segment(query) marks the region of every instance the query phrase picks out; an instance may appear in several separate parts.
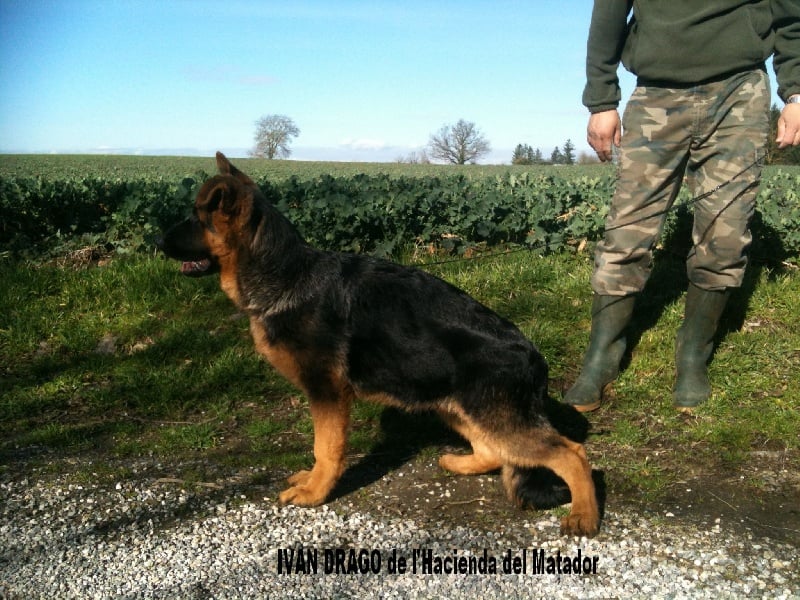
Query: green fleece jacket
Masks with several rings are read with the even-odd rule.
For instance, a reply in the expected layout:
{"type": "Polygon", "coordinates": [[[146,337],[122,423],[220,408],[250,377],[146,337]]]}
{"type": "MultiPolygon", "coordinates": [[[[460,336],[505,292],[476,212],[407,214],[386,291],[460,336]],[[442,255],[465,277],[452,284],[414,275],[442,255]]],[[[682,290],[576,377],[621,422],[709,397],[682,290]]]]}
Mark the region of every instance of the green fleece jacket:
{"type": "Polygon", "coordinates": [[[595,0],[587,47],[587,80],[582,102],[592,113],[616,108],[621,100],[617,72],[620,62],[637,77],[640,83],[679,87],[716,80],[743,71],[761,67],[771,55],[779,86],[778,93],[784,100],[800,91],[800,0],[595,0]]]}

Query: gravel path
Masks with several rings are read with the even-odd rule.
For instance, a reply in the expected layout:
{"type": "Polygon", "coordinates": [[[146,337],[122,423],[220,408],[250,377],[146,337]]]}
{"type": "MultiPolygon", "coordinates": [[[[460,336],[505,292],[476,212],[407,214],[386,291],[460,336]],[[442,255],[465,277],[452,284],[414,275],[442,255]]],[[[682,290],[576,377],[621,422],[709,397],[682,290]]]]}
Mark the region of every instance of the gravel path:
{"type": "Polygon", "coordinates": [[[525,512],[513,525],[501,524],[491,531],[452,526],[431,530],[399,517],[379,518],[344,507],[311,509],[276,506],[272,498],[254,502],[227,489],[215,489],[166,479],[136,478],[113,484],[71,483],[69,479],[13,478],[9,474],[0,480],[0,598],[341,598],[356,597],[405,598],[599,598],[616,597],[653,598],[800,598],[800,559],[797,545],[756,537],[730,523],[717,523],[710,528],[697,528],[675,519],[608,513],[599,536],[593,540],[560,537],[557,519],[548,513],[525,512]],[[401,559],[406,559],[406,573],[400,573],[401,559]],[[300,568],[309,574],[285,573],[300,568]]]}

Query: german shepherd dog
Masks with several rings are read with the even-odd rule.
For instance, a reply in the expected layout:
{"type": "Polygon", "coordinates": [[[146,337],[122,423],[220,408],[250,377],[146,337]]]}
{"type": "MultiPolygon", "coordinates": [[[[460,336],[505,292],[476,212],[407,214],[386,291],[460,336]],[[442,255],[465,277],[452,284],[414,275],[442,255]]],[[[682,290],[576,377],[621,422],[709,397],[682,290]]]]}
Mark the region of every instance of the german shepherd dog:
{"type": "Polygon", "coordinates": [[[567,484],[572,500],[571,512],[561,522],[561,534],[593,536],[598,532],[600,516],[589,463],[583,446],[558,433],[546,416],[548,366],[538,350],[515,326],[458,289],[426,272],[366,256],[320,251],[307,245],[291,223],[268,202],[255,183],[217,152],[218,174],[200,188],[192,216],[168,230],[158,244],[167,256],[183,261],[182,273],[195,276],[219,272],[222,291],[250,318],[250,329],[257,351],[308,397],[314,430],[314,467],[291,475],[279,501],[308,507],[323,504],[344,471],[346,441],[351,405],[356,397],[411,411],[432,410],[472,445],[471,455],[444,454],[438,462],[444,469],[460,474],[480,474],[502,468],[502,480],[509,498],[520,507],[526,503],[525,491],[535,467],[549,468],[567,484]]]}

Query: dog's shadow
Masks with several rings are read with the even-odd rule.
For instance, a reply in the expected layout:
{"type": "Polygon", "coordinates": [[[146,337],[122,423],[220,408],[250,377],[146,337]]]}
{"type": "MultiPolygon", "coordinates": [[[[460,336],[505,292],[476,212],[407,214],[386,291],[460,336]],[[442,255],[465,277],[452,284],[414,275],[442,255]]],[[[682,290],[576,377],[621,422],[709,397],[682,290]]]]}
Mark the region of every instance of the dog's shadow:
{"type": "Polygon", "coordinates": [[[347,468],[332,492],[329,501],[340,498],[378,481],[386,475],[402,466],[426,449],[435,446],[462,446],[466,444],[465,440],[444,424],[436,414],[428,411],[412,413],[388,406],[382,411],[380,419],[381,438],[369,452],[347,468]]]}
{"type": "MultiPolygon", "coordinates": [[[[340,499],[358,490],[373,484],[419,455],[423,451],[430,448],[461,447],[468,451],[470,444],[446,425],[434,412],[411,413],[387,406],[380,417],[381,439],[368,454],[362,457],[345,471],[332,492],[329,501],[340,499]]],[[[563,480],[546,468],[529,468],[525,489],[527,498],[534,509],[548,509],[570,502],[570,492],[563,480]]],[[[572,407],[548,398],[545,409],[548,418],[559,433],[574,441],[582,443],[587,439],[590,426],[588,420],[572,407]]],[[[604,472],[593,469],[592,473],[601,517],[604,513],[606,494],[604,472]]]]}

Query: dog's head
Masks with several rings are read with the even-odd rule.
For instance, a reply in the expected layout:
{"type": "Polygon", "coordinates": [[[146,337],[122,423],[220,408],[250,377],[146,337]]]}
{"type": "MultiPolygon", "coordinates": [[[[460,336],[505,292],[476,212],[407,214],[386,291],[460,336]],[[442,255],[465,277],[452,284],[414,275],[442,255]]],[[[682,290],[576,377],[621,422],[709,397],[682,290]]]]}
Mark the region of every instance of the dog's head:
{"type": "Polygon", "coordinates": [[[243,239],[247,237],[247,229],[244,225],[253,209],[254,195],[258,193],[257,185],[246,175],[233,166],[222,153],[218,152],[215,157],[220,174],[205,182],[198,192],[192,216],[167,230],[157,242],[158,246],[168,257],[183,261],[181,271],[184,275],[199,277],[220,271],[226,260],[233,259],[243,239]]]}

